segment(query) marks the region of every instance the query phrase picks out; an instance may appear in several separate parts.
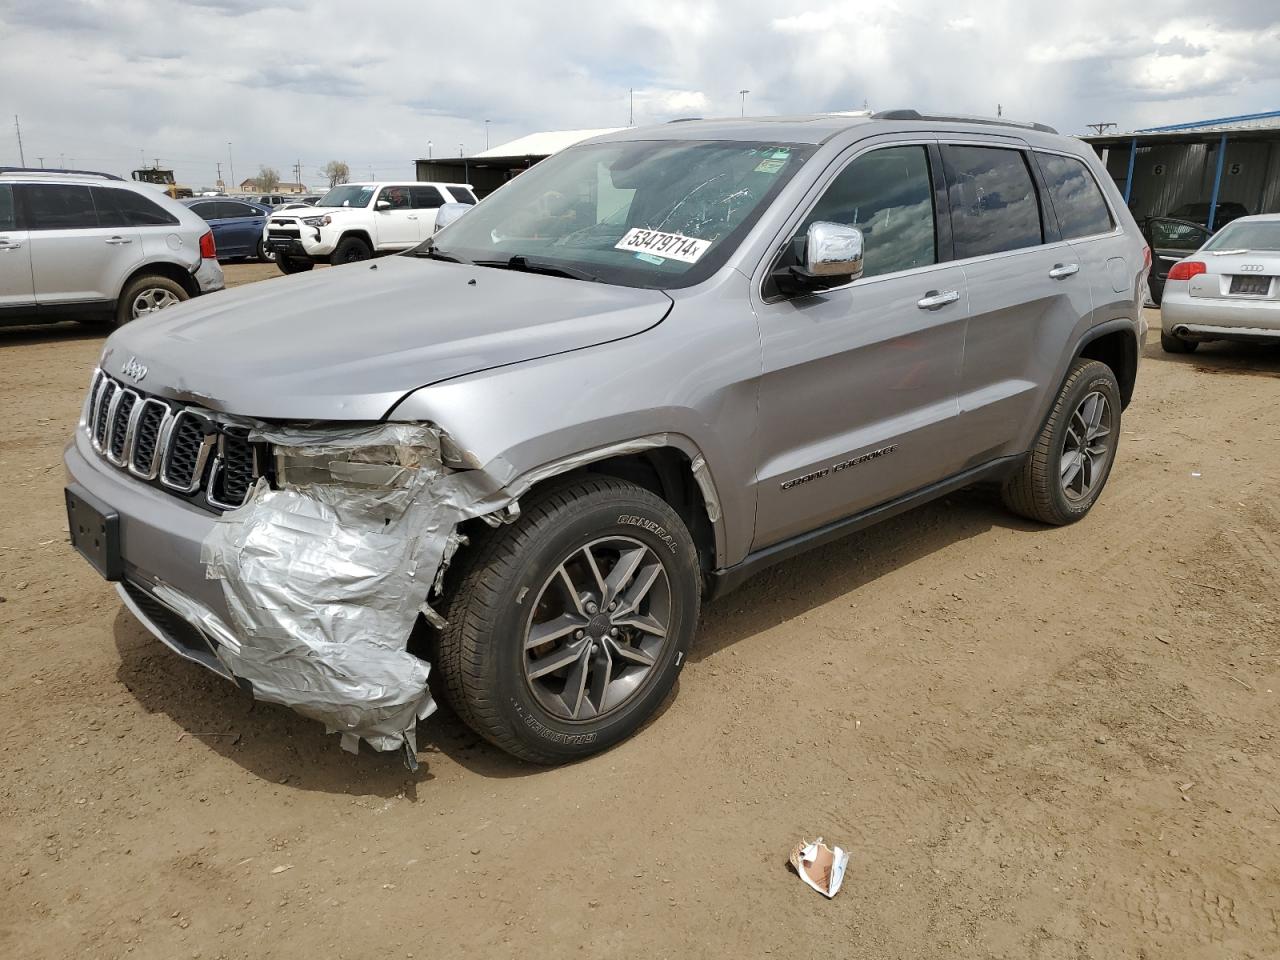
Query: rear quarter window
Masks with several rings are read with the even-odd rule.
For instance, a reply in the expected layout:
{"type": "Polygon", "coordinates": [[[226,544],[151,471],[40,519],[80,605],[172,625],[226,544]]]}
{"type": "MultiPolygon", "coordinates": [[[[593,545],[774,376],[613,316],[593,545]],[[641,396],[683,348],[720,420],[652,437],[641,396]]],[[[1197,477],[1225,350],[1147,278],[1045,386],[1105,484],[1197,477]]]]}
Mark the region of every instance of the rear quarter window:
{"type": "Polygon", "coordinates": [[[1056,154],[1037,153],[1036,157],[1044,177],[1050,198],[1064,240],[1110,232],[1115,225],[1100,189],[1092,174],[1081,160],[1056,154]]]}
{"type": "Polygon", "coordinates": [[[948,144],[941,147],[946,175],[953,234],[955,259],[962,259],[1030,247],[1043,244],[1043,232],[1036,189],[1024,152],[1011,148],[948,144]]]}
{"type": "Polygon", "coordinates": [[[16,229],[16,219],[13,196],[12,186],[7,184],[0,184],[0,231],[16,229]]]}

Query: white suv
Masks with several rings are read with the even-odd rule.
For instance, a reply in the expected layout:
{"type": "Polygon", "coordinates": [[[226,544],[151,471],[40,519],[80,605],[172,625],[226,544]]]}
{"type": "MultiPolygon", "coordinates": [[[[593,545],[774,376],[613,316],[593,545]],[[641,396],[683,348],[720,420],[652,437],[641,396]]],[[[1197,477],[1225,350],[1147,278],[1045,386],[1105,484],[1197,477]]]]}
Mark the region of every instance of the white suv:
{"type": "Polygon", "coordinates": [[[367,182],[343,184],[333,188],[310,211],[293,211],[271,215],[264,229],[264,248],[275,255],[280,270],[286,274],[309,270],[317,263],[338,264],[368,259],[375,255],[406,250],[429,238],[434,232],[437,210],[446,203],[476,204],[476,197],[466,184],[414,182],[367,182]]]}
{"type": "Polygon", "coordinates": [[[201,294],[223,289],[225,278],[216,258],[214,238],[208,224],[188,208],[152,187],[100,173],[1,167],[0,172],[0,324],[73,319],[88,322],[110,321],[118,325],[201,294]]]}

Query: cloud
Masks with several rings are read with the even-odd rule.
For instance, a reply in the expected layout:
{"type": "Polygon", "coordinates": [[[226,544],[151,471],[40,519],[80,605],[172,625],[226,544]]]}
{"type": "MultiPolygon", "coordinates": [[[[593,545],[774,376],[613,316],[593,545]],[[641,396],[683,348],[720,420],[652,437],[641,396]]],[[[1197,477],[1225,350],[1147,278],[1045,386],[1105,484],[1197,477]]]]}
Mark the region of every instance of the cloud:
{"type": "MultiPolygon", "coordinates": [[[[657,123],[683,116],[738,115],[744,88],[748,115],[898,107],[992,115],[1000,102],[1006,113],[1078,132],[1089,121],[1109,120],[1128,128],[1274,108],[1280,101],[1280,7],[1255,0],[1165,0],[1157,17],[1135,0],[1077,0],[1069,16],[1016,0],[973,0],[962,9],[940,0],[890,0],[874,5],[808,0],[783,8],[763,0],[667,0],[661,5],[572,0],[537,4],[494,0],[482,8],[393,0],[361,6],[322,0],[0,0],[0,114],[21,114],[27,156],[63,157],[125,175],[145,156],[172,165],[184,182],[204,186],[234,161],[237,180],[263,163],[285,170],[300,159],[309,181],[329,159],[346,159],[356,176],[408,176],[431,140],[438,152],[483,151],[487,132],[492,146],[537,130],[623,126],[634,101],[636,123],[657,123]]],[[[16,139],[0,130],[0,164],[18,161],[16,139]]]]}

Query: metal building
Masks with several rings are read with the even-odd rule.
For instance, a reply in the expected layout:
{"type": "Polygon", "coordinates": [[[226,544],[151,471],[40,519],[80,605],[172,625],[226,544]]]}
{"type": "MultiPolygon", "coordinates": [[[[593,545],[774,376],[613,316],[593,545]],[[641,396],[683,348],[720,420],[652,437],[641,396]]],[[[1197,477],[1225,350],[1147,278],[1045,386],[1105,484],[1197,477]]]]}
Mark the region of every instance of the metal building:
{"type": "Polygon", "coordinates": [[[620,128],[602,128],[534,133],[497,146],[473,156],[418,158],[415,163],[417,181],[458,182],[470,183],[478,197],[482,198],[536,163],[550,155],[591,137],[613,132],[620,128]]]}
{"type": "Polygon", "coordinates": [[[1198,220],[1213,230],[1225,204],[1249,214],[1280,212],[1280,110],[1151,128],[1125,133],[1083,137],[1098,151],[1138,221],[1155,216],[1167,216],[1195,204],[1204,206],[1184,218],[1198,220]]]}

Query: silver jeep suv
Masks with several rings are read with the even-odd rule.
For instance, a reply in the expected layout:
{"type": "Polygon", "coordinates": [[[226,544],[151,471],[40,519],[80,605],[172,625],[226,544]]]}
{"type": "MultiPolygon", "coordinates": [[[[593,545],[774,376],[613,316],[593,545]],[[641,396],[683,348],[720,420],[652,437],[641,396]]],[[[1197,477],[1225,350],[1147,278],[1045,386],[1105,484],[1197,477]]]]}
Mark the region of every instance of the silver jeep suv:
{"type": "Polygon", "coordinates": [[[637,729],[669,693],[688,655],[702,603],[774,562],[969,484],[997,484],[1011,510],[1045,524],[1069,524],[1088,513],[1106,483],[1137,374],[1148,253],[1135,223],[1090,148],[1044,127],[895,113],[697,121],[610,133],[542,161],[407,254],[244,288],[120,330],[107,341],[66,460],[73,542],[161,641],[265,698],[320,720],[350,748],[402,749],[412,766],[416,723],[434,708],[427,673],[470,726],[503,749],[534,762],[562,762],[609,747],[637,729]]]}
{"type": "Polygon", "coordinates": [[[152,187],[93,172],[13,168],[0,168],[0,324],[66,320],[124,323],[201,294],[224,288],[224,280],[208,225],[188,209],[152,187]]]}

